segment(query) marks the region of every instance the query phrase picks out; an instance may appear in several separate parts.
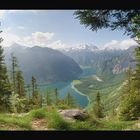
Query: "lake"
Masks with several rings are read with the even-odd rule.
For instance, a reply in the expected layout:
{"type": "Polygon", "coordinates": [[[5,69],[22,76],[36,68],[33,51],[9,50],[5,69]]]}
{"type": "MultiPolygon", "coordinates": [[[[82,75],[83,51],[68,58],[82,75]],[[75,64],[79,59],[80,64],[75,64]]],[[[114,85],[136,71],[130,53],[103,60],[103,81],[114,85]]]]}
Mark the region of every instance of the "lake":
{"type": "MultiPolygon", "coordinates": [[[[73,89],[71,83],[73,81],[68,81],[70,82],[58,82],[50,84],[46,87],[51,88],[53,88],[51,89],[57,88],[59,93],[59,98],[63,99],[66,95],[68,92],[74,97],[75,101],[75,103],[79,106],[83,108],[87,106],[89,102],[88,98],[87,97],[87,96],[82,95],[78,93],[78,92],[73,89]]],[[[81,78],[89,76],[97,74],[96,73],[94,69],[91,67],[87,67],[89,68],[84,68],[83,71],[83,73],[78,77],[81,78]]]]}

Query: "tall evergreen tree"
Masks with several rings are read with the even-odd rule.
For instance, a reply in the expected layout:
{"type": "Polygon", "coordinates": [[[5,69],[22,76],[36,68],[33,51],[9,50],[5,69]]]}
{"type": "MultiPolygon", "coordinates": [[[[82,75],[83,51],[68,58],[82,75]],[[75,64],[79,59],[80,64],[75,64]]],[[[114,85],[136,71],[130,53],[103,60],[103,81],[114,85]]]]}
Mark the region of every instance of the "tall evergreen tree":
{"type": "Polygon", "coordinates": [[[13,84],[13,89],[14,93],[19,95],[19,98],[25,97],[25,87],[24,80],[22,72],[19,68],[18,63],[18,61],[15,55],[14,54],[14,53],[11,54],[12,66],[12,84],[13,82],[12,86],[13,84]]]}
{"type": "Polygon", "coordinates": [[[31,96],[31,85],[29,83],[26,87],[26,91],[28,95],[28,100],[30,100],[31,96]]]}
{"type": "Polygon", "coordinates": [[[35,92],[37,89],[36,79],[33,75],[31,79],[32,92],[32,93],[33,98],[35,96],[35,92]]]}
{"type": "Polygon", "coordinates": [[[17,59],[14,55],[14,53],[11,54],[12,66],[12,75],[13,89],[14,93],[16,93],[16,71],[18,66],[17,61],[17,59]]]}
{"type": "Polygon", "coordinates": [[[94,111],[94,115],[98,118],[103,118],[104,117],[103,112],[103,107],[101,103],[100,94],[101,93],[97,92],[94,106],[93,111],[94,111]]]}
{"type": "Polygon", "coordinates": [[[135,50],[136,66],[136,67],[133,80],[134,80],[134,84],[136,91],[137,89],[138,94],[140,94],[140,46],[139,44],[135,50]]]}
{"type": "Polygon", "coordinates": [[[132,70],[130,65],[129,67],[126,71],[126,77],[123,84],[122,94],[120,102],[118,116],[120,120],[130,120],[132,115],[131,111],[129,111],[133,108],[132,106],[132,102],[131,104],[132,100],[131,100],[133,93],[132,88],[133,90],[132,84],[133,86],[132,79],[132,70]]]}
{"type": "Polygon", "coordinates": [[[19,96],[20,97],[25,97],[25,93],[24,80],[22,75],[22,71],[18,70],[16,73],[16,89],[17,93],[19,96]]]}
{"type": "Polygon", "coordinates": [[[42,107],[46,107],[48,105],[47,102],[47,98],[43,95],[41,93],[41,105],[42,107]]]}
{"type": "MultiPolygon", "coordinates": [[[[1,103],[0,109],[5,110],[3,109],[7,109],[9,108],[8,104],[9,100],[9,96],[11,93],[10,83],[8,78],[6,64],[5,66],[4,60],[3,49],[1,45],[1,43],[3,40],[0,36],[0,105],[1,103]]],[[[0,33],[2,32],[1,30],[0,33]]]]}
{"type": "Polygon", "coordinates": [[[33,75],[31,79],[32,95],[32,99],[31,97],[30,102],[32,107],[30,108],[39,108],[42,106],[41,102],[42,104],[42,100],[40,99],[42,99],[40,94],[39,93],[38,89],[37,88],[37,81],[35,77],[33,75]]]}
{"type": "Polygon", "coordinates": [[[70,106],[74,106],[75,104],[74,97],[68,92],[65,99],[66,105],[70,106]]]}
{"type": "Polygon", "coordinates": [[[58,102],[58,90],[59,89],[55,88],[55,103],[57,106],[58,102]]]}
{"type": "Polygon", "coordinates": [[[52,100],[48,91],[46,93],[46,101],[47,105],[51,105],[52,104],[52,100]]]}

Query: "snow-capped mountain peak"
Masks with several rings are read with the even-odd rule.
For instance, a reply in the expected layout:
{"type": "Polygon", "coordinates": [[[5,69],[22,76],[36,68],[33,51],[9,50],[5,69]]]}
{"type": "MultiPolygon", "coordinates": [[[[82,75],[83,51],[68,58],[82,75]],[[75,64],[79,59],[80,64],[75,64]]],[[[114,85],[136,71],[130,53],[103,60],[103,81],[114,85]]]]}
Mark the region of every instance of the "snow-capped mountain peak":
{"type": "MultiPolygon", "coordinates": [[[[98,50],[98,47],[94,45],[90,44],[77,44],[79,45],[70,46],[72,47],[63,48],[64,51],[76,51],[80,50],[89,51],[94,51],[98,50]]],[[[61,50],[62,50],[62,49],[61,48],[61,50]]]]}

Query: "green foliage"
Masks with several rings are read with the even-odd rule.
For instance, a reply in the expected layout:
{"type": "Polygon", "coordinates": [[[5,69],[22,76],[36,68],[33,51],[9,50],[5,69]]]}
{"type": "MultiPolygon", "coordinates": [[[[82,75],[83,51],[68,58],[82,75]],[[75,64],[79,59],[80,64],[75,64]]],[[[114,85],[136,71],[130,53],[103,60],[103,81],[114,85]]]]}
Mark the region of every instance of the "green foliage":
{"type": "Polygon", "coordinates": [[[46,101],[47,105],[51,105],[52,104],[52,100],[50,92],[47,91],[45,95],[46,99],[46,101]]]}
{"type": "Polygon", "coordinates": [[[37,81],[35,77],[33,76],[32,75],[31,82],[31,89],[32,95],[29,99],[29,110],[33,109],[37,109],[41,107],[42,107],[42,97],[37,88],[37,81]]]}
{"type": "Polygon", "coordinates": [[[47,115],[46,110],[42,109],[37,109],[39,110],[34,110],[30,112],[32,117],[34,118],[41,119],[45,118],[47,115]]]}
{"type": "Polygon", "coordinates": [[[101,75],[98,77],[104,81],[102,82],[98,81],[93,78],[94,77],[89,77],[80,79],[81,83],[74,86],[78,89],[78,90],[86,95],[88,95],[90,100],[90,104],[88,105],[87,109],[91,111],[93,110],[93,107],[95,102],[96,96],[96,94],[99,90],[101,97],[102,95],[102,103],[104,107],[104,112],[107,113],[111,111],[113,109],[111,108],[116,108],[119,104],[121,93],[122,84],[124,80],[124,73],[119,74],[115,75],[112,77],[106,77],[105,75],[101,75]]]}
{"type": "Polygon", "coordinates": [[[17,91],[16,78],[16,73],[18,68],[18,64],[17,59],[14,55],[14,53],[11,54],[12,68],[12,82],[13,92],[16,93],[17,93],[16,89],[17,91]]]}
{"type": "Polygon", "coordinates": [[[86,27],[90,27],[91,30],[96,31],[99,29],[106,28],[110,28],[112,30],[120,29],[124,29],[127,34],[132,36],[136,36],[135,32],[133,31],[134,29],[131,27],[135,27],[135,30],[139,30],[139,26],[133,26],[136,24],[133,21],[133,20],[137,15],[139,18],[140,14],[140,10],[76,10],[74,14],[80,21],[80,23],[85,25],[86,27]]]}
{"type": "MultiPolygon", "coordinates": [[[[138,123],[138,121],[120,121],[116,119],[112,118],[108,120],[104,119],[96,120],[98,119],[93,118],[92,114],[91,116],[90,114],[89,118],[84,121],[81,121],[67,122],[55,111],[57,111],[56,107],[50,106],[52,107],[49,107],[42,109],[33,110],[26,114],[0,114],[0,124],[1,130],[34,130],[33,123],[37,119],[43,119],[43,127],[44,126],[48,128],[48,130],[60,130],[58,131],[65,130],[69,131],[73,130],[75,131],[86,130],[84,131],[91,130],[125,130],[129,129],[134,130],[138,130],[137,126],[136,128],[136,123],[138,123]]],[[[37,126],[40,127],[42,128],[42,126],[37,126]]],[[[37,128],[38,130],[41,128],[37,128]]]]}
{"type": "MultiPolygon", "coordinates": [[[[0,102],[1,106],[0,109],[1,111],[5,111],[9,110],[8,102],[9,96],[11,93],[11,88],[7,73],[7,68],[4,62],[4,60],[3,49],[1,45],[0,46],[0,102]]],[[[0,37],[0,44],[3,40],[2,37],[1,39],[0,37]]],[[[0,33],[2,32],[1,30],[0,33]]]]}
{"type": "MultiPolygon", "coordinates": [[[[99,29],[106,28],[111,28],[112,30],[121,29],[125,29],[125,33],[127,33],[127,35],[131,35],[131,37],[137,37],[137,41],[140,45],[140,10],[78,10],[74,13],[80,20],[81,24],[85,24],[87,27],[89,26],[91,30],[96,31],[99,29]]],[[[123,90],[121,102],[119,106],[119,118],[123,120],[130,120],[139,116],[140,114],[139,108],[140,106],[140,77],[139,79],[140,71],[140,48],[139,46],[135,49],[136,65],[136,69],[134,74],[131,74],[131,70],[128,71],[127,76],[126,84],[123,88],[123,90]]]]}
{"type": "Polygon", "coordinates": [[[103,107],[101,103],[100,94],[101,93],[97,92],[94,106],[93,105],[93,110],[95,117],[99,118],[103,118],[104,117],[103,112],[103,107]]]}
{"type": "Polygon", "coordinates": [[[72,106],[71,107],[75,105],[75,101],[73,96],[69,93],[67,93],[67,94],[64,100],[65,100],[65,104],[68,106],[72,106]]]}
{"type": "Polygon", "coordinates": [[[28,111],[27,100],[26,98],[20,98],[20,96],[18,94],[12,93],[9,98],[9,100],[10,112],[15,113],[27,112],[28,111]]]}
{"type": "Polygon", "coordinates": [[[11,125],[20,127],[20,129],[23,128],[21,129],[27,130],[31,130],[31,122],[30,124],[31,121],[29,116],[19,117],[15,116],[17,115],[11,116],[13,115],[0,114],[0,122],[3,122],[8,125],[11,125]]]}
{"type": "Polygon", "coordinates": [[[126,130],[134,125],[134,122],[132,121],[122,121],[114,120],[110,120],[108,121],[103,121],[99,122],[101,123],[99,128],[96,129],[99,130],[125,130],[126,128],[126,130]]]}
{"type": "Polygon", "coordinates": [[[59,92],[58,94],[58,90],[59,89],[55,88],[55,103],[57,106],[58,102],[58,96],[59,92]]]}
{"type": "Polygon", "coordinates": [[[18,70],[16,73],[16,87],[17,95],[18,93],[19,97],[23,98],[21,97],[25,97],[25,90],[24,83],[24,79],[22,75],[22,71],[18,70]]]}
{"type": "Polygon", "coordinates": [[[138,15],[136,16],[132,19],[133,24],[132,29],[132,30],[135,34],[137,38],[138,39],[136,39],[139,44],[140,42],[140,16],[138,15]]]}
{"type": "Polygon", "coordinates": [[[119,108],[118,114],[118,118],[121,120],[131,120],[135,118],[135,120],[138,116],[139,118],[140,112],[139,110],[140,106],[140,95],[138,91],[139,88],[139,84],[138,87],[136,86],[138,81],[136,81],[137,77],[136,79],[135,74],[133,74],[131,69],[130,66],[126,73],[126,79],[122,92],[123,92],[120,103],[119,108]]]}
{"type": "Polygon", "coordinates": [[[36,96],[35,95],[35,91],[37,90],[37,82],[35,77],[33,76],[32,75],[31,81],[32,93],[32,97],[36,96]]]}
{"type": "Polygon", "coordinates": [[[34,109],[38,109],[42,106],[41,102],[42,103],[41,99],[41,95],[37,92],[36,94],[35,92],[35,96],[29,99],[29,107],[28,105],[29,109],[30,110],[34,109]]]}
{"type": "Polygon", "coordinates": [[[70,128],[70,127],[69,123],[64,120],[59,114],[55,112],[51,112],[49,115],[48,122],[48,126],[49,128],[53,128],[57,130],[69,130],[70,128]]]}

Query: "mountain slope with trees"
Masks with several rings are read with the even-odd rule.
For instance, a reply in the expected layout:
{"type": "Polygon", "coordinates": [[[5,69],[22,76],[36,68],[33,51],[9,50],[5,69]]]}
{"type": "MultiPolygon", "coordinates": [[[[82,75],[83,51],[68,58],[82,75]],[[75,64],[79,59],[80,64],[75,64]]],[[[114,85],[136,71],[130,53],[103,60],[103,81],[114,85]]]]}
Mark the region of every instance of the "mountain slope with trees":
{"type": "Polygon", "coordinates": [[[35,75],[38,80],[38,82],[43,83],[61,81],[69,81],[74,79],[79,76],[82,72],[82,71],[78,64],[71,58],[67,56],[56,50],[51,49],[46,47],[40,47],[36,46],[31,48],[25,48],[17,44],[15,44],[9,48],[5,49],[5,56],[8,67],[10,69],[11,62],[10,61],[10,54],[13,53],[17,57],[19,65],[21,68],[22,69],[26,84],[27,83],[29,83],[32,75],[35,75]]]}

